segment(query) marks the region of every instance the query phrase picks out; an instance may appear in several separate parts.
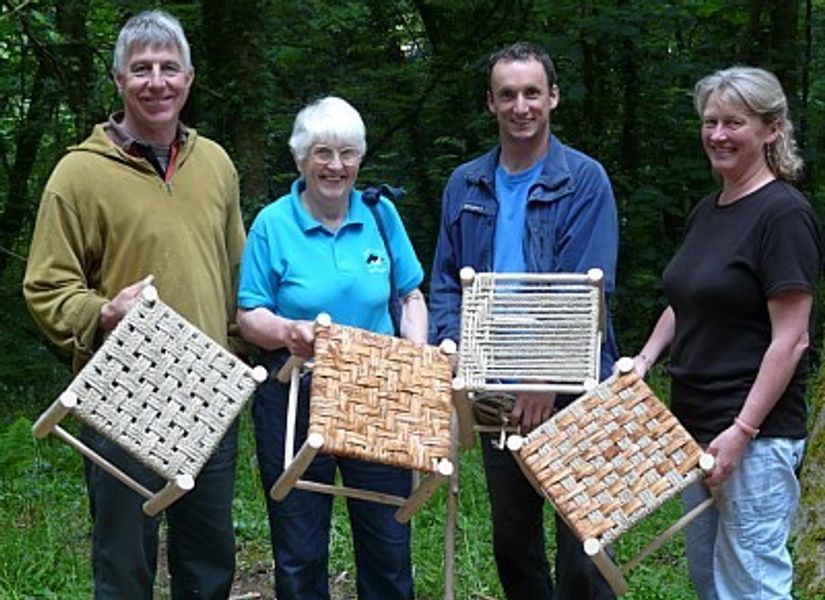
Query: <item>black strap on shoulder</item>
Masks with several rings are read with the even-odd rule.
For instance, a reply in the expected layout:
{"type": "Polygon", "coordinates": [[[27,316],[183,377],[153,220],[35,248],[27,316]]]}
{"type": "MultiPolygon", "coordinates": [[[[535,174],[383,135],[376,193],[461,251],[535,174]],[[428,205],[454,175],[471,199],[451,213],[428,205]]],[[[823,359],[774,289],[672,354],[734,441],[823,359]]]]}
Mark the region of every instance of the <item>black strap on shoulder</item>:
{"type": "Polygon", "coordinates": [[[405,188],[391,186],[387,184],[382,184],[377,186],[370,186],[362,191],[362,198],[370,210],[376,223],[387,253],[389,282],[390,287],[389,310],[396,336],[400,336],[400,301],[392,271],[393,260],[392,249],[387,235],[385,226],[377,207],[379,198],[383,196],[393,202],[402,199],[406,193],[405,188]]]}

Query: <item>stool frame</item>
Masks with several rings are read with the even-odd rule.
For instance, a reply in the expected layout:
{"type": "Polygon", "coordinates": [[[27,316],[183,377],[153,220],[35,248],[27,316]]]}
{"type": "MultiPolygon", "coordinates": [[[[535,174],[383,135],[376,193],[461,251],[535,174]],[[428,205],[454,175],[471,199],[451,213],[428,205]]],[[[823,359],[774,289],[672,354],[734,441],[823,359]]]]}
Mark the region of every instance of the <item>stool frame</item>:
{"type": "Polygon", "coordinates": [[[254,390],[268,376],[263,368],[252,369],[196,328],[159,299],[156,288],[149,285],[142,292],[137,301],[67,388],[36,421],[32,428],[34,437],[42,438],[52,433],[146,499],[142,510],[149,516],[156,515],[193,488],[198,474],[254,390]],[[70,414],[122,448],[134,459],[155,472],[168,482],[160,491],[151,491],[61,427],[60,422],[70,414]]]}
{"type": "MultiPolygon", "coordinates": [[[[448,480],[454,469],[450,448],[450,432],[454,416],[451,405],[451,379],[448,354],[455,351],[454,344],[445,344],[443,348],[419,347],[410,341],[332,324],[330,316],[322,312],[315,320],[316,356],[311,364],[301,357],[292,356],[276,375],[279,381],[290,384],[284,457],[284,471],[269,492],[275,501],[281,500],[294,488],[315,492],[350,497],[397,506],[396,519],[400,522],[408,522],[440,485],[448,480]],[[359,442],[357,451],[344,443],[333,443],[332,434],[319,424],[321,411],[326,400],[321,389],[324,375],[331,376],[333,383],[338,374],[332,364],[336,355],[344,353],[340,348],[319,344],[319,339],[331,339],[338,334],[353,336],[357,339],[392,345],[394,352],[408,356],[421,369],[427,370],[433,377],[431,383],[411,392],[412,397],[425,401],[437,422],[432,431],[425,432],[426,437],[442,448],[431,453],[413,433],[408,442],[412,449],[411,453],[398,452],[398,459],[387,459],[375,446],[375,441],[359,442]],[[301,479],[318,452],[354,457],[428,473],[407,498],[339,485],[333,485],[301,479]],[[310,428],[306,439],[297,453],[293,453],[299,390],[303,367],[314,371],[310,404],[310,428]]],[[[406,379],[397,382],[398,387],[409,391],[415,387],[416,369],[411,368],[406,379]]],[[[390,362],[385,356],[380,363],[390,362]]],[[[350,401],[357,402],[354,394],[350,401]]]]}

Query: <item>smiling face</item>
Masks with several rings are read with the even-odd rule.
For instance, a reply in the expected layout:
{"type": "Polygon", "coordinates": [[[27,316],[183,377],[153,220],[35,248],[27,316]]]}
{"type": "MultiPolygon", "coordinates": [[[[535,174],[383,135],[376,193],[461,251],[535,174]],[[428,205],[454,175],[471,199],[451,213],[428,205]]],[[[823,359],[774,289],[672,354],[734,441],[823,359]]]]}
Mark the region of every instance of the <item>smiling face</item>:
{"type": "Polygon", "coordinates": [[[500,140],[502,144],[529,142],[545,142],[549,134],[550,114],[558,104],[559,98],[558,86],[549,85],[545,68],[539,61],[531,58],[525,61],[499,61],[492,69],[488,94],[488,108],[495,116],[498,122],[500,140]]]}
{"type": "Polygon", "coordinates": [[[180,113],[186,101],[194,76],[194,72],[185,70],[181,53],[176,47],[143,46],[133,48],[126,62],[124,72],[115,74],[116,83],[124,105],[124,125],[131,133],[144,141],[169,145],[174,139],[178,124],[180,113]]]}
{"type": "Polygon", "coordinates": [[[318,202],[325,205],[331,205],[347,202],[351,191],[354,185],[359,171],[361,157],[359,152],[353,145],[319,142],[312,146],[299,167],[306,184],[306,193],[313,203],[318,202]]]}
{"type": "Polygon", "coordinates": [[[722,97],[717,93],[712,93],[708,99],[702,112],[702,142],[712,167],[722,178],[726,184],[741,181],[762,169],[768,169],[765,153],[765,147],[776,140],[779,130],[778,122],[766,123],[760,116],[754,113],[741,104],[722,97]]]}

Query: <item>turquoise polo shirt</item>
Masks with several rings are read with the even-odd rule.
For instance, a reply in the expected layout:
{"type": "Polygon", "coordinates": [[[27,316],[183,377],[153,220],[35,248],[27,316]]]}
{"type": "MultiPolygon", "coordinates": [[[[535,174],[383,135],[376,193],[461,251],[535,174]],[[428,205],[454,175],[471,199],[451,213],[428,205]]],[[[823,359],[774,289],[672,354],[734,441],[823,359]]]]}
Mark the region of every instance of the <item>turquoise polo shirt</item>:
{"type": "Polygon", "coordinates": [[[334,322],[392,335],[393,327],[388,308],[390,290],[389,275],[391,271],[400,297],[421,286],[423,271],[395,206],[382,196],[377,205],[393,255],[392,269],[388,269],[388,256],[374,216],[358,191],[351,191],[348,214],[334,233],[313,217],[302,205],[299,196],[304,187],[303,179],[293,182],[291,192],[262,209],[253,222],[242,259],[237,303],[242,309],[266,308],[278,315],[289,319],[312,320],[321,312],[329,313],[334,322]]]}

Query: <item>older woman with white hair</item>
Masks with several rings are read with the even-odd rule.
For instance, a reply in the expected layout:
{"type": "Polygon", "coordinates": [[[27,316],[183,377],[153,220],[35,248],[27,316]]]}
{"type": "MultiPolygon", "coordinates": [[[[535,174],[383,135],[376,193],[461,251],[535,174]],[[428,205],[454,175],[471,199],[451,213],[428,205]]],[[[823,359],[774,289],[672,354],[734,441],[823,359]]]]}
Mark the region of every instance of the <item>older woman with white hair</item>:
{"type": "Polygon", "coordinates": [[[808,200],[792,185],[803,164],[796,151],[786,98],[777,77],[761,68],[735,67],[714,73],[697,83],[693,99],[702,122],[701,138],[712,168],[723,188],[700,201],[689,215],[683,244],[664,271],[663,284],[669,303],[635,362],[643,375],[662,354],[670,352],[672,410],[694,437],[716,457],[716,466],[706,482],[693,485],[683,496],[686,511],[715,493],[715,507],[705,512],[686,529],[688,568],[700,599],[791,598],[792,564],[786,545],[790,524],[799,502],[800,490],[796,472],[800,465],[806,438],[805,391],[811,310],[822,263],[822,246],[819,224],[808,200]]]}
{"type": "MultiPolygon", "coordinates": [[[[263,209],[253,222],[241,267],[237,319],[243,337],[262,350],[261,359],[271,369],[277,369],[290,355],[311,356],[314,339],[312,320],[321,312],[329,313],[335,322],[385,334],[394,334],[390,303],[393,286],[401,303],[400,336],[422,343],[427,340],[427,309],[419,287],[424,274],[395,207],[384,197],[372,209],[354,186],[366,147],[364,124],[358,112],[341,98],[327,97],[303,107],[296,118],[289,144],[300,175],[289,193],[263,209]]],[[[275,568],[276,594],[279,600],[328,599],[328,552],[332,499],[330,495],[293,489],[282,502],[270,499],[267,492],[282,472],[288,386],[271,379],[259,388],[253,407],[258,460],[267,501],[275,568]]],[[[364,600],[409,599],[413,597],[409,526],[395,521],[394,507],[355,499],[347,500],[354,541],[359,599],[364,600]]],[[[338,469],[346,485],[399,496],[409,495],[411,484],[410,471],[356,460],[318,455],[303,477],[331,485],[338,469]]],[[[307,436],[309,376],[300,383],[296,450],[307,436]]]]}

